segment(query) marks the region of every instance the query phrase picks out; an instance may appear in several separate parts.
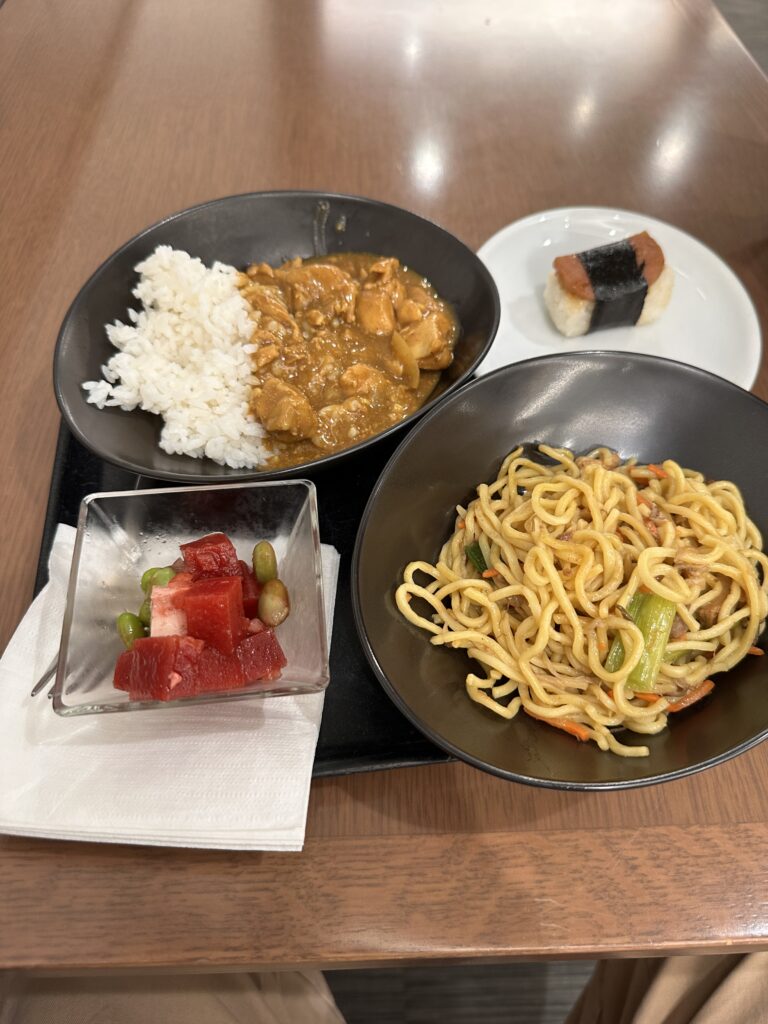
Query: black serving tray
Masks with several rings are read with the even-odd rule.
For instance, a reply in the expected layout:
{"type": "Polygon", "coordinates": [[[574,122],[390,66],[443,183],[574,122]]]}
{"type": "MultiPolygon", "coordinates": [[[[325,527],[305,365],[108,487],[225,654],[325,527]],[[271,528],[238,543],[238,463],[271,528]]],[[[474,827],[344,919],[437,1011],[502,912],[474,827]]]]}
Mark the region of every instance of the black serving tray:
{"type": "MultiPolygon", "coordinates": [[[[321,541],[333,545],[341,555],[330,657],[331,682],[327,690],[313,771],[316,777],[448,761],[452,758],[423,737],[396,708],[381,688],[369,666],[358,639],[353,616],[350,585],[350,565],[357,529],[365,504],[384,465],[403,436],[401,432],[321,472],[306,474],[315,482],[318,495],[321,541]]],[[[141,477],[103,461],[81,445],[62,422],[59,432],[35,587],[36,594],[47,581],[47,561],[58,522],[76,526],[80,500],[89,493],[171,486],[165,482],[141,477]]]]}

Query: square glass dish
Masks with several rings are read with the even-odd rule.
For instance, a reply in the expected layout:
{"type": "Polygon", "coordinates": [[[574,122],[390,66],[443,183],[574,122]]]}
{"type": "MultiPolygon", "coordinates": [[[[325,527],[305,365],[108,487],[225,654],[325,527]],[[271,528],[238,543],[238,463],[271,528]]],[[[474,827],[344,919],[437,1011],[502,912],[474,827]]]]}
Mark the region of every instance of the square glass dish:
{"type": "Polygon", "coordinates": [[[307,480],[284,481],[90,494],[83,499],[80,509],[53,700],[54,711],[65,716],[161,708],[323,691],[330,680],[323,595],[323,581],[315,486],[307,480]],[[139,583],[146,568],[170,565],[180,557],[179,545],[221,531],[233,541],[240,559],[249,564],[256,541],[268,539],[276,550],[279,575],[290,593],[291,613],[274,631],[288,660],[279,679],[253,682],[237,688],[170,700],[131,700],[127,693],[113,686],[115,664],[124,647],[116,630],[116,617],[125,610],[137,612],[144,596],[139,583]]]}

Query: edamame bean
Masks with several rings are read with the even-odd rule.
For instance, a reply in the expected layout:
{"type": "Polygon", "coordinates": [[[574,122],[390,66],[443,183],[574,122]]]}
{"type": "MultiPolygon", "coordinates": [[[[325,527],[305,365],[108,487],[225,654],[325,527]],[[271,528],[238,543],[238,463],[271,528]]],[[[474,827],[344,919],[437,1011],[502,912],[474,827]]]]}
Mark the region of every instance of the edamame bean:
{"type": "Polygon", "coordinates": [[[259,617],[266,625],[274,627],[283,622],[287,617],[290,611],[290,602],[287,589],[282,581],[276,578],[266,582],[259,597],[258,608],[259,617]]]}
{"type": "Polygon", "coordinates": [[[123,612],[116,618],[116,627],[119,635],[126,648],[126,649],[131,650],[135,639],[145,637],[145,628],[143,623],[137,615],[129,612],[123,612]]]}
{"type": "Polygon", "coordinates": [[[151,600],[148,596],[142,604],[139,610],[138,617],[139,621],[145,626],[150,626],[151,618],[151,600]]]}
{"type": "Polygon", "coordinates": [[[154,586],[165,586],[175,577],[176,573],[174,569],[170,567],[152,567],[144,572],[141,579],[141,588],[148,596],[154,586]]]}
{"type": "Polygon", "coordinates": [[[261,541],[254,546],[252,557],[254,575],[259,583],[266,583],[277,578],[278,573],[277,568],[277,562],[274,549],[268,541],[261,541]]]}

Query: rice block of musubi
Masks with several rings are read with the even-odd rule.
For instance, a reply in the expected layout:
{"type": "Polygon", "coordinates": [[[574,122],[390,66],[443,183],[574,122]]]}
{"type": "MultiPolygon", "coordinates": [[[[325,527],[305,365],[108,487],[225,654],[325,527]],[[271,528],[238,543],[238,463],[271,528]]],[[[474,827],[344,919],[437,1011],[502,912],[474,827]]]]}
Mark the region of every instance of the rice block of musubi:
{"type": "Polygon", "coordinates": [[[647,325],[658,319],[668,304],[673,290],[674,272],[666,262],[662,249],[646,231],[624,240],[555,259],[547,280],[544,293],[545,305],[556,328],[567,337],[575,337],[610,327],[647,325]]]}

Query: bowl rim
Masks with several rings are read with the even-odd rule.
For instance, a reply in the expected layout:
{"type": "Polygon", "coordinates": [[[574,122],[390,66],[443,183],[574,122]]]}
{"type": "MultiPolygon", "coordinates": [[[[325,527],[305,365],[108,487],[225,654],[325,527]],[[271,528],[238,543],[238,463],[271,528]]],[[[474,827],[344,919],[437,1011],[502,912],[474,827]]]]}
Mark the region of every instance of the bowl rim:
{"type": "MultiPolygon", "coordinates": [[[[360,195],[308,189],[286,189],[237,193],[212,199],[176,211],[147,226],[127,240],[104,259],[80,287],[69,306],[59,328],[53,352],[52,373],[54,395],[64,422],[77,441],[101,459],[139,476],[182,483],[206,485],[220,483],[253,482],[291,478],[331,466],[348,456],[356,454],[419,419],[466,383],[487,355],[497,335],[501,317],[501,300],[494,278],[480,257],[459,237],[430,219],[405,207],[360,195]],[[202,210],[224,204],[256,198],[270,198],[313,197],[318,200],[341,200],[408,214],[459,245],[474,263],[487,288],[492,308],[492,317],[487,339],[481,350],[464,371],[442,394],[432,397],[406,418],[342,451],[290,467],[271,470],[233,470],[225,467],[204,476],[191,470],[158,471],[132,460],[113,455],[95,439],[88,437],[78,426],[62,391],[61,380],[65,337],[84,297],[97,279],[130,247],[160,227],[202,210]]],[[[209,459],[205,464],[218,465],[209,459]]]]}
{"type": "Polygon", "coordinates": [[[462,386],[437,407],[428,412],[400,443],[385,465],[367,502],[359,525],[352,557],[350,574],[353,614],[358,637],[368,661],[379,683],[396,706],[414,726],[440,749],[482,771],[507,780],[540,788],[573,791],[613,791],[640,788],[686,778],[739,756],[768,739],[768,727],[741,743],[715,756],[672,771],[633,779],[617,779],[597,782],[561,781],[512,771],[493,765],[466,751],[444,737],[412,710],[382,669],[368,635],[361,606],[360,583],[360,559],[367,526],[380,493],[405,450],[432,421],[442,414],[446,415],[454,404],[464,400],[468,391],[481,387],[488,381],[529,365],[560,359],[606,358],[612,361],[627,360],[656,364],[661,368],[674,366],[690,374],[714,380],[768,410],[768,402],[717,375],[682,362],[648,354],[591,349],[576,353],[551,353],[503,366],[462,386]]]}

